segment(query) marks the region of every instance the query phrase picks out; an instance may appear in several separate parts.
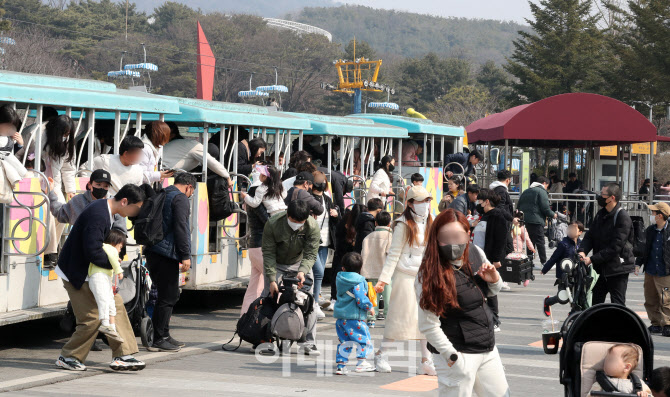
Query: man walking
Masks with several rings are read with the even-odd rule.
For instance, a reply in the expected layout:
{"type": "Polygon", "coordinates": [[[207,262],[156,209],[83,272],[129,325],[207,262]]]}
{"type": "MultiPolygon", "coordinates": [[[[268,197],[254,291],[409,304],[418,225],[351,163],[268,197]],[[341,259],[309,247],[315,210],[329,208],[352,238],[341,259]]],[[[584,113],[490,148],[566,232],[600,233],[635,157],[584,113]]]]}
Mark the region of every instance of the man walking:
{"type": "MultiPolygon", "coordinates": [[[[289,203],[287,211],[277,214],[268,220],[264,228],[262,246],[265,286],[263,296],[271,295],[276,298],[278,294],[278,281],[285,276],[295,276],[300,282],[298,287],[302,289],[306,279],[311,293],[313,289],[313,277],[312,268],[316,260],[321,237],[319,225],[314,218],[310,216],[310,209],[307,203],[301,200],[294,200],[289,203]]],[[[305,343],[300,347],[299,352],[309,356],[319,356],[320,354],[315,345],[316,331],[316,313],[312,311],[307,320],[308,330],[305,343]]],[[[263,353],[272,353],[274,349],[270,350],[263,353]]]]}
{"type": "Polygon", "coordinates": [[[593,264],[595,270],[600,276],[593,289],[592,304],[604,303],[609,292],[611,302],[625,305],[626,293],[629,274],[634,271],[633,238],[632,222],[630,217],[619,203],[622,197],[622,191],[618,184],[610,183],[602,188],[601,193],[597,198],[599,206],[603,207],[596,215],[578,250],[579,254],[586,265],[593,264]],[[594,251],[591,257],[586,257],[590,251],[594,251]]]}
{"type": "Polygon", "coordinates": [[[164,239],[148,249],[146,255],[147,267],[156,286],[158,295],[153,317],[154,341],[149,351],[178,352],[185,344],[173,338],[170,334],[169,323],[173,309],[179,298],[179,263],[183,264],[182,271],[186,271],[190,268],[191,262],[190,229],[189,225],[190,209],[189,198],[193,195],[197,181],[191,173],[182,172],[175,175],[174,184],[165,189],[165,199],[163,209],[163,231],[164,239]]]}
{"type": "Polygon", "coordinates": [[[530,238],[538,253],[542,267],[547,260],[545,244],[544,228],[546,218],[556,218],[557,216],[550,208],[549,200],[547,190],[549,186],[549,180],[543,176],[539,176],[536,182],[532,183],[529,189],[526,189],[521,195],[517,205],[517,209],[523,212],[527,231],[530,238]]]}
{"type": "MultiPolygon", "coordinates": [[[[652,223],[646,230],[646,242],[642,257],[637,258],[637,264],[644,269],[644,284],[645,308],[651,324],[649,331],[654,334],[661,334],[666,337],[670,335],[670,280],[670,254],[665,254],[670,252],[670,231],[668,227],[668,219],[670,215],[670,205],[662,202],[656,205],[652,205],[648,207],[652,212],[651,218],[652,223]]],[[[636,265],[636,275],[639,270],[636,265]]]]}
{"type": "MultiPolygon", "coordinates": [[[[108,257],[103,248],[103,242],[112,227],[114,216],[132,217],[138,214],[145,198],[142,188],[130,184],[122,187],[113,198],[94,201],[84,209],[73,226],[60,254],[55,272],[62,279],[77,320],[77,327],[70,339],[63,347],[60,356],[56,362],[57,366],[67,370],[86,371],[84,362],[97,336],[100,323],[98,316],[98,308],[87,279],[90,264],[107,269],[113,269],[108,257]]],[[[109,344],[114,357],[109,366],[114,370],[142,370],[146,365],[132,356],[138,352],[135,336],[120,295],[115,295],[116,317],[116,329],[123,342],[109,338],[109,344]]]]}

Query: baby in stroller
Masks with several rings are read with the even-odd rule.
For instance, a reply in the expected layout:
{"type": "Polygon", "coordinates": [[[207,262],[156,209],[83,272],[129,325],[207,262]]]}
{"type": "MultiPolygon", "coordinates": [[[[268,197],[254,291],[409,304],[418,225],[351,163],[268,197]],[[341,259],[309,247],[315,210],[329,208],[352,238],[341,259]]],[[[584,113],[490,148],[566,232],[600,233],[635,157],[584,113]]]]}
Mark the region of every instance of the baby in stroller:
{"type": "Polygon", "coordinates": [[[647,397],[651,391],[649,387],[635,374],[632,372],[638,365],[640,354],[638,347],[628,344],[616,344],[609,347],[604,362],[603,370],[596,372],[595,381],[588,396],[593,396],[604,395],[596,392],[610,392],[634,394],[640,397],[647,397]]]}

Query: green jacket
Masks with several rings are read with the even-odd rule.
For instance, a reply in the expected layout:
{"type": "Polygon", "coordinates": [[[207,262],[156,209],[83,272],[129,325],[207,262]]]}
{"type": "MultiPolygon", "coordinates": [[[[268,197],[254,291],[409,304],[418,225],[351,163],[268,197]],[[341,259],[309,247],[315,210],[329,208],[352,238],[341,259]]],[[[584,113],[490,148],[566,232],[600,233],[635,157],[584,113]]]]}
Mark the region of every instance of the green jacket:
{"type": "Polygon", "coordinates": [[[542,185],[534,183],[531,187],[523,192],[520,197],[516,208],[524,213],[524,223],[545,225],[545,218],[551,218],[554,216],[554,212],[550,208],[548,194],[542,185]]]}
{"type": "Polygon", "coordinates": [[[290,265],[300,262],[299,271],[308,274],[315,262],[320,242],[320,227],[314,218],[310,216],[303,227],[294,232],[287,223],[287,213],[283,211],[275,215],[268,220],[264,227],[262,243],[262,250],[265,276],[273,282],[276,278],[276,270],[277,264],[290,265]]]}

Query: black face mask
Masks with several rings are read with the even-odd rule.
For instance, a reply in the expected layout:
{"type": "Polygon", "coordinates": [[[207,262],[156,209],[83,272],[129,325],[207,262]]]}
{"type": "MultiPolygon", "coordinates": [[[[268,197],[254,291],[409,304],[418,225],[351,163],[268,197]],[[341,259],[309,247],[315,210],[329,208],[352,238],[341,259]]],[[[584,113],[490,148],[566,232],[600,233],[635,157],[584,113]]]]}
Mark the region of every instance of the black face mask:
{"type": "Polygon", "coordinates": [[[477,204],[476,206],[476,210],[478,214],[483,215],[485,213],[484,208],[481,204],[477,204]]]}
{"type": "Polygon", "coordinates": [[[607,204],[607,198],[605,198],[601,196],[598,196],[596,197],[598,205],[601,207],[605,207],[607,204]]]}
{"type": "Polygon", "coordinates": [[[389,172],[393,172],[395,168],[396,167],[392,164],[389,164],[388,166],[388,170],[389,172]]]}
{"type": "Polygon", "coordinates": [[[100,188],[92,187],[92,191],[91,192],[92,196],[96,199],[102,199],[106,197],[108,193],[108,190],[103,188],[100,188]]]}
{"type": "Polygon", "coordinates": [[[458,260],[463,256],[465,248],[466,248],[467,244],[449,244],[442,246],[440,244],[439,249],[440,258],[444,261],[450,262],[453,261],[458,260]]]}

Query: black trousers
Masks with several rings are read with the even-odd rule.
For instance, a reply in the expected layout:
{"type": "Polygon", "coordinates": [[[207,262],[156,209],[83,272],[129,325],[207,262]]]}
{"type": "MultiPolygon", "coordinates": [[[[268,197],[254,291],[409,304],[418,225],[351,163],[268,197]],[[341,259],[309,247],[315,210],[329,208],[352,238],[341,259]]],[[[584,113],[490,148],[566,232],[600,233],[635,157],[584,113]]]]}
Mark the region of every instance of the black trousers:
{"type": "Polygon", "coordinates": [[[610,295],[610,302],[618,304],[625,305],[627,287],[629,275],[628,273],[620,275],[606,277],[602,275],[599,277],[593,289],[592,296],[592,305],[604,303],[608,292],[610,295]]]}
{"type": "Polygon", "coordinates": [[[149,251],[146,255],[146,260],[152,282],[156,285],[157,291],[157,299],[152,319],[154,330],[154,337],[156,340],[170,336],[169,328],[169,324],[172,312],[175,305],[179,299],[179,261],[149,251]]]}
{"type": "Polygon", "coordinates": [[[487,303],[493,314],[493,316],[494,324],[499,326],[501,323],[499,317],[498,300],[498,296],[496,295],[497,296],[492,296],[487,298],[487,303]]]}
{"type": "Polygon", "coordinates": [[[525,226],[529,236],[538,254],[541,263],[543,266],[545,262],[546,264],[547,258],[545,244],[544,225],[538,224],[526,224],[525,226]]]}

